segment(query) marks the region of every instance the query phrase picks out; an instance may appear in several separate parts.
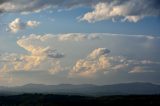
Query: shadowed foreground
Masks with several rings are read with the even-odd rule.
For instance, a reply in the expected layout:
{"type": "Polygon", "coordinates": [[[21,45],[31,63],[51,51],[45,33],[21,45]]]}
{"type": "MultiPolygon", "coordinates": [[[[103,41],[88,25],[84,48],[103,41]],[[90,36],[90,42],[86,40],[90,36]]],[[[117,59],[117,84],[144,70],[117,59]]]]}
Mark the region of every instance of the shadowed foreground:
{"type": "Polygon", "coordinates": [[[83,105],[89,106],[87,105],[94,106],[98,106],[115,105],[129,105],[127,106],[134,105],[155,105],[159,104],[160,106],[160,95],[139,95],[121,96],[111,96],[95,97],[77,96],[62,95],[44,94],[22,94],[22,95],[4,96],[0,96],[0,106],[54,106],[62,106],[66,105],[71,106],[83,105]]]}

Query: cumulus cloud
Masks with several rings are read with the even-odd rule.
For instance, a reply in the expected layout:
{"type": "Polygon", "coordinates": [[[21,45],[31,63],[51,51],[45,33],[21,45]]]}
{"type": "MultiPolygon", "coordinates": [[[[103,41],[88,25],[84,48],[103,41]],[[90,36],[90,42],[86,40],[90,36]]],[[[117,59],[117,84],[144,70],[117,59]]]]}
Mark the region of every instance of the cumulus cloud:
{"type": "Polygon", "coordinates": [[[109,52],[110,54],[110,50],[109,50],[105,48],[99,48],[95,49],[92,53],[90,53],[88,57],[90,58],[94,58],[92,59],[99,57],[103,55],[104,56],[106,56],[109,52]]]}
{"type": "Polygon", "coordinates": [[[9,23],[8,27],[9,29],[8,30],[14,33],[15,33],[28,27],[29,27],[33,28],[38,26],[40,23],[41,22],[36,21],[32,21],[30,20],[26,22],[22,22],[20,18],[16,18],[15,20],[10,23],[9,23]]]}
{"type": "Polygon", "coordinates": [[[99,39],[100,38],[94,35],[89,36],[86,34],[74,33],[76,34],[61,34],[55,35],[51,34],[39,35],[32,34],[26,37],[26,36],[21,37],[17,42],[18,46],[19,46],[24,49],[29,53],[25,54],[8,54],[1,56],[1,63],[3,60],[4,65],[1,66],[1,71],[6,71],[17,70],[15,71],[24,70],[26,71],[38,69],[38,67],[42,65],[45,61],[46,63],[48,62],[51,66],[50,62],[51,60],[53,61],[54,59],[54,63],[51,65],[54,67],[48,66],[48,69],[46,68],[51,74],[57,73],[59,69],[59,71],[65,70],[65,68],[63,68],[58,60],[59,59],[64,57],[64,53],[61,53],[56,49],[52,47],[44,45],[43,43],[45,43],[49,40],[56,40],[60,42],[68,40],[71,41],[71,40],[76,41],[95,39],[99,39]],[[63,39],[62,41],[62,39],[65,35],[65,40],[63,39]],[[76,36],[73,36],[74,35],[76,36]]]}
{"type": "MultiPolygon", "coordinates": [[[[159,67],[160,63],[158,60],[156,61],[146,57],[138,58],[140,59],[133,58],[129,55],[125,56],[117,56],[119,52],[123,52],[124,54],[128,54],[128,51],[123,51],[122,46],[116,45],[118,49],[112,48],[117,42],[114,42],[115,40],[120,44],[118,40],[123,37],[123,38],[127,37],[127,42],[129,37],[133,37],[137,39],[142,39],[138,41],[147,42],[152,42],[153,38],[148,38],[143,35],[129,36],[121,34],[96,33],[88,33],[90,34],[82,33],[68,33],[66,34],[49,34],[39,35],[33,34],[25,36],[19,38],[17,42],[18,46],[25,50],[26,52],[23,51],[22,54],[16,53],[8,53],[0,55],[0,72],[17,71],[24,71],[47,70],[51,74],[55,74],[61,72],[65,70],[65,75],[67,72],[71,76],[75,76],[90,77],[100,75],[107,72],[107,74],[111,72],[119,72],[123,71],[127,73],[134,73],[135,69],[137,70],[139,69],[134,67],[143,67],[140,69],[142,73],[148,71],[151,69],[156,71],[159,67]],[[87,44],[88,41],[90,42],[83,50],[83,43],[87,44]],[[96,46],[100,47],[104,47],[108,46],[109,50],[105,48],[99,48],[95,49],[96,46]],[[94,50],[89,54],[87,54],[88,50],[94,50]],[[84,56],[86,54],[85,58],[80,59],[80,57],[84,56]],[[110,38],[114,39],[113,41],[109,42],[110,38]],[[79,50],[82,50],[83,54],[79,53],[79,50]],[[89,41],[90,40],[94,40],[96,39],[101,39],[94,41],[89,41]],[[77,46],[77,41],[80,41],[77,46]],[[110,53],[110,50],[114,52],[110,53]],[[65,67],[71,67],[66,69],[65,67]],[[68,42],[72,42],[71,44],[68,42]]],[[[124,38],[121,42],[124,44],[126,44],[124,38]]],[[[127,49],[131,46],[127,45],[127,49]]],[[[138,49],[136,47],[133,51],[138,49]]],[[[134,41],[131,45],[135,44],[134,41]]],[[[153,36],[155,40],[157,38],[153,36]]],[[[141,55],[143,54],[138,54],[141,55]]]]}
{"type": "MultiPolygon", "coordinates": [[[[16,71],[27,71],[39,69],[40,66],[44,64],[49,64],[45,67],[44,65],[45,70],[49,70],[50,66],[51,65],[50,63],[50,61],[57,60],[64,57],[64,54],[59,52],[58,50],[48,46],[39,45],[42,43],[43,45],[43,43],[40,39],[38,44],[37,42],[36,44],[34,39],[30,39],[34,37],[32,36],[28,37],[24,37],[20,38],[17,42],[18,46],[19,46],[27,51],[29,53],[23,54],[7,53],[0,56],[0,61],[2,64],[0,66],[0,70],[1,72],[16,71]]],[[[58,67],[59,67],[58,63],[57,66],[58,67]]],[[[38,42],[38,38],[37,41],[38,42]]]]}
{"type": "Polygon", "coordinates": [[[107,56],[110,51],[108,49],[104,48],[98,48],[94,50],[93,50],[88,56],[87,58],[78,60],[75,65],[74,65],[72,70],[70,71],[70,75],[72,76],[76,75],[84,77],[90,77],[95,75],[96,73],[101,72],[102,72],[102,73],[106,71],[106,70],[110,65],[109,61],[108,60],[107,56]]]}
{"type": "Polygon", "coordinates": [[[45,60],[47,61],[46,59],[50,58],[54,59],[63,58],[64,56],[64,54],[63,53],[59,53],[56,49],[52,49],[51,47],[43,47],[36,45],[33,44],[31,40],[30,42],[30,38],[21,38],[23,39],[19,39],[17,42],[18,45],[26,50],[30,53],[32,54],[28,55],[25,55],[21,56],[21,60],[23,61],[19,62],[18,61],[18,65],[17,63],[16,66],[20,66],[24,68],[23,70],[29,70],[33,68],[38,66],[39,65],[45,60]]]}
{"type": "Polygon", "coordinates": [[[10,23],[9,24],[9,29],[11,32],[15,32],[15,33],[20,30],[24,29],[26,26],[24,22],[23,24],[19,18],[16,18],[15,20],[10,23]]]}
{"type": "Polygon", "coordinates": [[[65,9],[71,9],[79,7],[84,7],[84,6],[93,8],[93,11],[89,12],[88,12],[81,17],[81,20],[85,20],[89,22],[94,22],[104,20],[111,19],[115,21],[120,19],[122,21],[136,22],[144,18],[144,17],[153,16],[159,16],[160,14],[160,4],[159,0],[114,0],[44,0],[6,0],[2,0],[0,3],[0,12],[9,12],[7,13],[14,12],[18,12],[26,14],[26,13],[35,12],[39,12],[46,9],[56,9],[60,10],[65,9]]]}
{"type": "Polygon", "coordinates": [[[31,44],[27,41],[30,39],[26,38],[28,39],[21,38],[23,39],[19,39],[17,42],[18,45],[31,53],[32,55],[37,56],[42,56],[43,58],[43,56],[51,58],[61,58],[65,55],[62,53],[58,53],[56,49],[52,49],[49,47],[43,47],[31,44]]]}
{"type": "Polygon", "coordinates": [[[80,20],[85,20],[89,22],[94,22],[98,21],[111,19],[115,21],[120,19],[122,21],[136,22],[145,17],[150,16],[159,16],[160,14],[160,4],[158,0],[154,0],[150,1],[146,0],[115,0],[111,1],[109,0],[104,1],[106,2],[101,2],[93,6],[93,11],[87,13],[82,16],[80,20]]]}
{"type": "MultiPolygon", "coordinates": [[[[64,54],[59,52],[55,49],[53,49],[49,47],[42,46],[41,44],[49,41],[49,40],[58,42],[62,44],[63,44],[62,41],[78,41],[91,40],[91,38],[98,39],[104,36],[100,36],[103,35],[113,36],[111,35],[113,34],[107,34],[101,33],[103,34],[93,33],[89,34],[73,33],[70,33],[66,34],[55,34],[57,35],[52,34],[38,35],[32,34],[26,37],[24,36],[17,41],[17,44],[21,47],[28,51],[30,55],[25,56],[21,57],[21,61],[26,61],[23,63],[31,63],[31,65],[27,65],[29,67],[27,70],[31,69],[31,68],[39,66],[43,61],[46,61],[46,58],[52,58],[56,59],[63,58],[64,56],[64,54]],[[33,62],[28,62],[31,61],[33,62]],[[36,63],[38,64],[33,64],[36,63]]],[[[121,56],[108,56],[108,54],[111,51],[105,48],[97,48],[88,55],[85,59],[81,59],[77,61],[73,67],[71,73],[70,71],[70,75],[78,75],[83,76],[88,75],[92,76],[96,74],[97,73],[101,72],[103,73],[105,71],[98,71],[100,70],[111,71],[126,70],[130,71],[134,67],[138,65],[151,65],[159,64],[159,62],[157,62],[149,60],[143,60],[129,59],[125,57],[121,56]],[[106,64],[106,68],[105,66],[106,64]]],[[[57,62],[58,63],[54,63],[56,66],[53,65],[53,67],[49,68],[49,72],[53,74],[59,72],[56,70],[59,70],[61,72],[64,68],[57,62]]],[[[146,38],[146,37],[141,35],[137,36],[139,35],[133,37],[143,37],[145,40],[146,38]]],[[[113,35],[114,36],[119,36],[119,34],[117,35],[113,35]]],[[[24,65],[20,65],[18,66],[22,66],[24,65]]]]}

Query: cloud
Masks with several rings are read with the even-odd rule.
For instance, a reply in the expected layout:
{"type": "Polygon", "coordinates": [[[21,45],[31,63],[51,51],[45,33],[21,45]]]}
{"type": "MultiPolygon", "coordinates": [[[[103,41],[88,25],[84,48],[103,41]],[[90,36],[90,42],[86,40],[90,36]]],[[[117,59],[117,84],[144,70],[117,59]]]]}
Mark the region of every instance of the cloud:
{"type": "Polygon", "coordinates": [[[0,68],[0,72],[8,72],[9,70],[7,65],[3,65],[1,69],[0,68]]]}
{"type": "Polygon", "coordinates": [[[0,73],[0,80],[1,84],[3,83],[7,84],[6,83],[10,85],[12,83],[14,83],[12,82],[16,79],[11,76],[9,76],[3,73],[0,73]]]}
{"type": "Polygon", "coordinates": [[[30,42],[30,41],[35,42],[39,41],[46,42],[49,40],[56,40],[61,42],[68,41],[77,41],[92,40],[100,40],[101,38],[101,33],[100,35],[98,34],[92,34],[78,33],[67,33],[65,34],[47,34],[41,35],[31,34],[27,36],[27,39],[25,36],[21,37],[25,39],[23,40],[26,40],[30,42]]]}
{"type": "Polygon", "coordinates": [[[100,39],[100,36],[94,35],[85,34],[79,33],[69,33],[67,34],[62,34],[57,36],[60,38],[57,38],[61,41],[77,41],[90,40],[100,39]]]}
{"type": "Polygon", "coordinates": [[[8,0],[8,1],[1,3],[0,8],[1,11],[4,12],[38,12],[47,8],[51,7],[55,7],[63,1],[64,0],[46,0],[48,1],[40,0],[8,0]]]}
{"type": "Polygon", "coordinates": [[[45,52],[45,54],[46,54],[48,58],[63,58],[64,56],[64,54],[62,53],[60,53],[56,50],[58,49],[50,49],[49,46],[45,52]]]}
{"type": "MultiPolygon", "coordinates": [[[[29,55],[23,55],[22,54],[21,59],[16,59],[21,61],[21,63],[19,62],[14,66],[22,66],[26,65],[26,70],[32,69],[38,67],[36,66],[40,66],[42,62],[47,61],[49,58],[54,59],[59,59],[64,57],[64,54],[57,51],[59,50],[55,49],[54,49],[48,46],[44,46],[43,43],[47,43],[48,41],[60,43],[63,45],[63,41],[65,43],[64,41],[79,41],[92,40],[91,38],[97,39],[102,38],[107,35],[110,36],[120,36],[118,35],[120,34],[116,35],[101,33],[92,33],[88,34],[82,33],[68,33],[66,34],[50,34],[40,35],[32,34],[27,36],[24,36],[17,41],[17,44],[21,47],[28,51],[29,55]],[[21,64],[24,63],[26,64],[21,64]]],[[[149,60],[142,60],[128,59],[127,57],[119,56],[108,56],[109,52],[111,51],[105,48],[97,48],[88,55],[85,59],[81,59],[76,62],[74,67],[73,67],[71,72],[72,74],[76,74],[82,76],[86,76],[90,74],[92,76],[100,72],[99,70],[111,71],[124,70],[129,70],[129,71],[135,66],[140,65],[144,65],[159,64],[159,62],[157,62],[149,60]],[[107,69],[106,67],[101,64],[107,65],[107,69]]],[[[55,68],[52,67],[48,69],[50,73],[56,73],[59,72],[55,70],[59,70],[62,71],[64,68],[59,65],[58,63],[54,63],[55,65],[57,64],[57,67],[53,65],[55,68]]],[[[139,35],[133,37],[140,37],[146,39],[146,36],[139,35]]],[[[132,37],[134,36],[130,36],[128,37],[132,37]]]]}
{"type": "Polygon", "coordinates": [[[80,20],[85,20],[89,22],[94,22],[98,21],[111,19],[115,21],[119,20],[123,21],[136,22],[144,18],[144,17],[155,16],[159,16],[160,14],[160,4],[159,0],[150,0],[152,1],[146,0],[44,0],[6,0],[2,0],[0,3],[0,12],[6,12],[10,13],[11,12],[28,13],[32,12],[36,13],[46,9],[56,9],[60,10],[67,9],[72,9],[80,7],[89,7],[93,8],[93,11],[85,13],[81,18],[80,20]]]}
{"type": "Polygon", "coordinates": [[[53,63],[52,61],[52,66],[50,67],[48,71],[49,71],[49,73],[53,75],[63,71],[67,69],[66,68],[62,66],[61,65],[60,61],[54,61],[53,63]]]}
{"type": "Polygon", "coordinates": [[[41,22],[33,21],[29,20],[31,21],[27,21],[26,26],[31,27],[35,27],[39,25],[40,23],[41,22]]]}
{"type": "Polygon", "coordinates": [[[44,0],[46,1],[42,0],[5,0],[7,1],[0,2],[0,11],[3,12],[19,12],[24,13],[35,12],[39,12],[46,9],[50,8],[55,9],[55,8],[62,9],[69,9],[83,6],[87,6],[91,5],[96,2],[98,1],[88,0],[68,0],[70,1],[66,0],[44,0]]]}
{"type": "Polygon", "coordinates": [[[116,71],[123,69],[124,69],[129,65],[127,64],[116,64],[118,65],[114,65],[111,69],[112,70],[118,70],[116,71]]]}
{"type": "Polygon", "coordinates": [[[143,66],[137,66],[133,67],[134,68],[130,71],[128,72],[130,73],[142,73],[151,72],[155,72],[152,70],[148,70],[148,68],[143,66]]]}
{"type": "MultiPolygon", "coordinates": [[[[44,46],[42,41],[38,39],[36,39],[37,41],[35,42],[35,39],[32,39],[37,37],[30,36],[28,37],[24,37],[20,38],[17,42],[18,46],[26,50],[28,52],[25,54],[7,53],[0,56],[0,61],[2,64],[0,66],[1,67],[0,71],[6,72],[13,71],[27,71],[36,70],[40,69],[49,70],[50,66],[51,66],[50,61],[57,61],[61,58],[64,58],[64,53],[60,53],[58,50],[48,46],[44,46]],[[38,68],[41,67],[42,65],[42,68],[38,68]],[[44,64],[44,68],[43,66],[44,64]]],[[[58,66],[56,67],[59,67],[59,65],[57,64],[58,66]]]]}
{"type": "Polygon", "coordinates": [[[48,40],[52,40],[50,41],[56,40],[60,42],[68,40],[71,41],[71,40],[76,41],[95,39],[99,39],[100,38],[94,35],[89,36],[86,34],[82,34],[78,33],[72,34],[72,33],[70,34],[61,34],[55,35],[51,34],[39,35],[32,34],[26,37],[26,36],[21,37],[17,42],[18,46],[24,49],[29,53],[25,54],[5,54],[7,55],[1,57],[4,57],[1,61],[8,63],[3,65],[1,70],[9,71],[13,71],[13,70],[17,71],[22,70],[26,71],[40,69],[38,68],[44,64],[44,62],[45,62],[50,64],[49,66],[45,67],[51,74],[59,72],[57,70],[61,71],[66,69],[62,67],[61,68],[60,61],[57,60],[65,57],[64,53],[60,53],[58,50],[53,48],[54,47],[47,46],[44,44],[48,42],[48,40]],[[53,64],[51,65],[55,67],[51,67],[50,61],[54,60],[53,64]],[[65,40],[63,39],[62,41],[62,37],[64,37],[65,35],[65,40]],[[75,35],[74,37],[72,36],[75,35]],[[83,38],[85,39],[82,39],[83,38]]]}
{"type": "Polygon", "coordinates": [[[155,36],[147,35],[145,36],[143,37],[145,37],[149,40],[153,40],[160,39],[160,37],[159,36],[155,36]]]}
{"type": "Polygon", "coordinates": [[[43,47],[35,45],[34,45],[30,43],[29,42],[30,39],[26,38],[28,39],[23,38],[21,40],[20,38],[17,42],[18,45],[26,50],[32,54],[32,55],[41,57],[46,56],[44,57],[55,58],[61,58],[65,55],[62,53],[58,53],[56,49],[52,49],[49,47],[43,47]]]}
{"type": "Polygon", "coordinates": [[[18,62],[15,66],[19,68],[20,67],[24,68],[22,69],[25,70],[30,70],[35,67],[39,66],[43,61],[47,61],[49,58],[54,59],[63,58],[64,56],[64,54],[63,53],[59,53],[56,49],[52,49],[51,47],[44,47],[40,45],[34,45],[34,43],[31,39],[32,37],[32,35],[30,39],[30,37],[28,38],[23,38],[18,40],[17,43],[18,45],[26,50],[30,53],[32,54],[28,55],[22,55],[21,58],[21,62],[18,62]]]}
{"type": "Polygon", "coordinates": [[[43,42],[54,41],[63,42],[70,41],[74,41],[78,42],[81,41],[96,40],[94,41],[102,40],[106,37],[123,37],[130,38],[128,37],[135,38],[140,38],[149,40],[153,40],[160,39],[160,37],[151,35],[133,35],[121,34],[105,33],[66,33],[62,34],[46,34],[42,35],[36,34],[32,34],[20,37],[22,38],[20,39],[24,39],[28,41],[29,42],[34,42],[38,43],[39,41],[43,42]]]}
{"type": "Polygon", "coordinates": [[[32,21],[30,20],[26,22],[22,22],[20,18],[16,18],[15,20],[10,23],[9,23],[8,27],[9,29],[8,30],[14,33],[15,33],[28,27],[29,27],[33,28],[38,26],[40,23],[41,22],[36,21],[32,21]]]}
{"type": "Polygon", "coordinates": [[[138,53],[139,48],[143,50],[148,54],[153,53],[155,48],[151,49],[151,52],[150,52],[148,48],[144,48],[144,44],[154,42],[154,40],[158,42],[158,37],[154,36],[149,37],[144,35],[129,35],[131,36],[120,34],[98,33],[68,33],[64,34],[49,34],[39,35],[33,34],[21,37],[17,40],[17,44],[23,51],[19,50],[18,53],[4,53],[0,54],[0,72],[21,71],[30,71],[45,70],[51,74],[56,74],[60,72],[64,72],[67,77],[67,72],[71,76],[91,77],[96,76],[102,75],[104,73],[120,72],[133,73],[131,72],[134,68],[139,66],[148,71],[151,69],[155,71],[159,69],[160,62],[153,59],[157,56],[150,58],[143,53],[138,53]],[[134,48],[131,52],[138,57],[136,58],[130,55],[131,47],[134,48]],[[130,42],[132,38],[135,39],[133,42],[130,42]],[[104,47],[108,46],[109,50],[104,47]],[[89,50],[93,51],[88,54],[89,50]],[[131,45],[127,45],[129,41],[131,45]],[[135,42],[138,42],[138,47],[135,42]],[[87,47],[83,48],[85,44],[87,47]],[[112,53],[109,53],[111,49],[112,53]],[[96,41],[95,39],[100,39],[96,41]],[[95,40],[95,41],[90,40],[95,40]]]}
{"type": "Polygon", "coordinates": [[[87,58],[78,60],[75,65],[74,65],[72,70],[70,71],[70,75],[72,76],[76,75],[84,77],[91,77],[95,75],[96,73],[101,72],[103,73],[110,65],[109,61],[108,60],[107,56],[110,51],[108,49],[104,48],[98,48],[94,50],[88,55],[88,57],[87,58]]]}
{"type": "Polygon", "coordinates": [[[149,60],[141,60],[140,63],[143,64],[147,64],[145,65],[150,64],[160,64],[160,62],[153,61],[149,60]]]}
{"type": "Polygon", "coordinates": [[[81,41],[87,39],[87,36],[83,34],[78,33],[80,34],[78,34],[71,33],[67,34],[64,34],[60,35],[58,39],[61,41],[68,41],[68,40],[81,41]]]}
{"type": "Polygon", "coordinates": [[[3,58],[5,58],[5,62],[3,59],[0,60],[4,62],[1,64],[2,69],[1,67],[0,71],[4,72],[17,71],[26,71],[33,70],[39,66],[44,59],[45,61],[45,57],[43,56],[41,57],[36,55],[30,54],[32,55],[27,54],[29,55],[25,54],[17,54],[12,56],[12,54],[6,54],[8,55],[3,55],[3,58]]]}
{"type": "Polygon", "coordinates": [[[127,69],[128,73],[137,73],[152,72],[156,72],[154,71],[153,67],[155,66],[159,66],[160,64],[160,62],[148,60],[144,60],[132,59],[128,59],[127,57],[119,56],[110,56],[112,57],[108,57],[108,59],[111,65],[110,64],[109,70],[112,71],[126,71],[127,69]],[[152,68],[153,70],[151,70],[152,68]]]}
{"type": "Polygon", "coordinates": [[[11,32],[15,32],[15,33],[19,31],[20,30],[24,29],[26,26],[26,24],[21,22],[22,21],[18,18],[15,19],[15,20],[10,23],[9,24],[9,29],[11,32]]]}
{"type": "Polygon", "coordinates": [[[105,48],[99,48],[95,49],[92,53],[89,54],[88,58],[93,58],[94,59],[103,55],[103,56],[107,56],[108,54],[109,52],[110,54],[110,50],[109,50],[105,48]]]}
{"type": "Polygon", "coordinates": [[[132,22],[136,22],[144,18],[144,17],[153,16],[159,16],[160,14],[160,2],[157,0],[148,1],[148,0],[118,0],[109,1],[111,0],[107,0],[104,2],[100,2],[93,6],[93,11],[85,13],[80,19],[81,20],[85,20],[89,22],[95,22],[105,20],[111,19],[115,21],[116,20],[127,21],[132,22]]]}

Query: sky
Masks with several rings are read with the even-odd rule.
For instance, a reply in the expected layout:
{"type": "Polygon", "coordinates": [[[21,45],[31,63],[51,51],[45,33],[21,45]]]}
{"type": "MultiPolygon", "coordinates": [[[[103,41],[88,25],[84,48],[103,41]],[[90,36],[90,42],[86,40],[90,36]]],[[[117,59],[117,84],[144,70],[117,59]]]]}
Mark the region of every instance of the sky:
{"type": "Polygon", "coordinates": [[[0,86],[16,86],[30,83],[41,84],[94,84],[98,85],[133,82],[148,82],[160,84],[160,40],[160,0],[0,0],[0,86]]]}

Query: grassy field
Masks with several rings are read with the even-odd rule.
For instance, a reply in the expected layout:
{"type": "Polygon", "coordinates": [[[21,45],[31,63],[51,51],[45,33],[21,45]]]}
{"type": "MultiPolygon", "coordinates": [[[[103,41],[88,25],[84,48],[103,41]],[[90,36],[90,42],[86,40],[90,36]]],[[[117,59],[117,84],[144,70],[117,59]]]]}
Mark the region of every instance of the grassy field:
{"type": "Polygon", "coordinates": [[[95,97],[75,96],[67,95],[63,95],[43,94],[22,94],[22,95],[4,96],[0,96],[0,106],[67,106],[99,106],[116,105],[126,105],[130,106],[141,105],[160,105],[160,95],[137,95],[119,96],[113,96],[95,97]]]}

